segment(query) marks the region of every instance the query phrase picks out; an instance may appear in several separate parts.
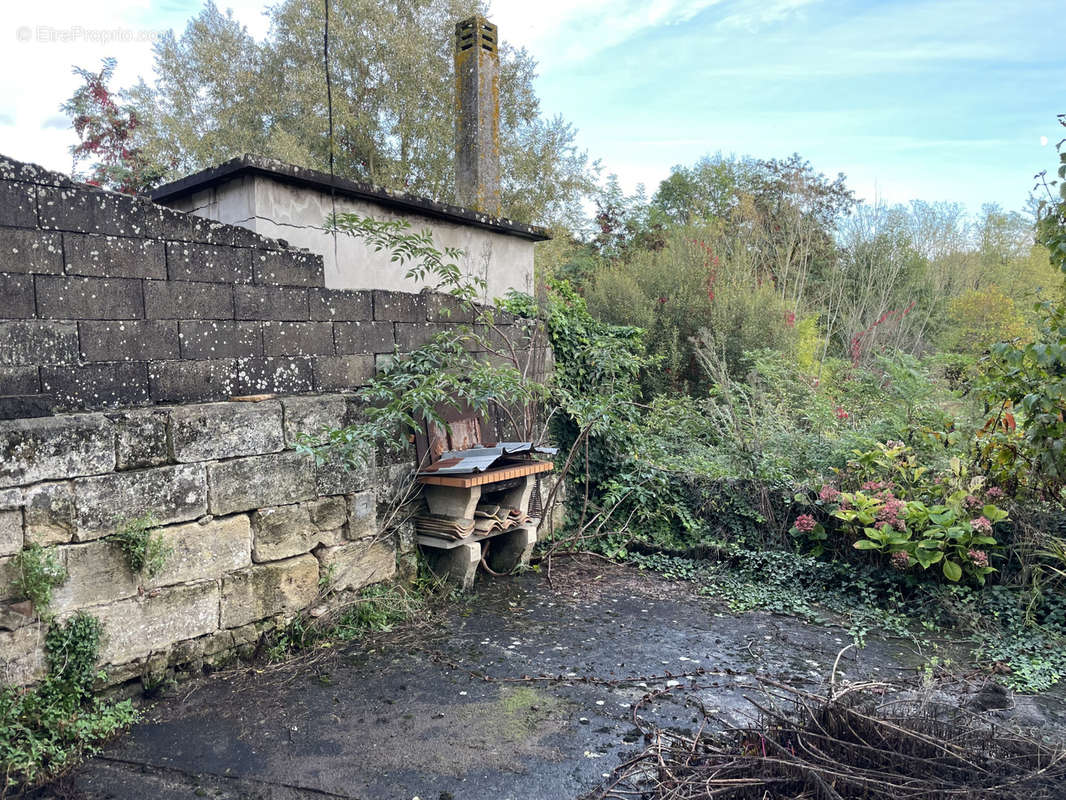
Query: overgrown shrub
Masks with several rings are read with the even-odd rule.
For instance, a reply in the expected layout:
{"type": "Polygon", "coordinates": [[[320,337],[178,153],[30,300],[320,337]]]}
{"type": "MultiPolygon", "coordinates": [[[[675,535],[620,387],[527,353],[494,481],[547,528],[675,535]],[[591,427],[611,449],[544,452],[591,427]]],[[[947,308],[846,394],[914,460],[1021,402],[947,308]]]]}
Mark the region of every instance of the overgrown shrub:
{"type": "Polygon", "coordinates": [[[16,595],[31,601],[38,616],[46,621],[50,617],[50,607],[53,589],[63,584],[67,578],[67,571],[60,562],[54,550],[44,548],[36,543],[30,543],[16,554],[13,561],[14,573],[13,589],[16,595]]]}
{"type": "Polygon", "coordinates": [[[93,696],[92,687],[99,674],[96,665],[102,631],[100,621],[80,611],[63,624],[53,624],[46,635],[45,650],[48,661],[48,673],[40,684],[31,688],[0,687],[0,797],[53,780],[99,749],[101,744],[136,720],[139,716],[129,700],[111,704],[93,696]]]}
{"type": "Polygon", "coordinates": [[[137,574],[143,573],[149,577],[153,577],[161,571],[172,551],[157,529],[159,523],[152,514],[148,514],[123,522],[117,531],[109,536],[108,540],[121,549],[130,570],[137,574]]]}

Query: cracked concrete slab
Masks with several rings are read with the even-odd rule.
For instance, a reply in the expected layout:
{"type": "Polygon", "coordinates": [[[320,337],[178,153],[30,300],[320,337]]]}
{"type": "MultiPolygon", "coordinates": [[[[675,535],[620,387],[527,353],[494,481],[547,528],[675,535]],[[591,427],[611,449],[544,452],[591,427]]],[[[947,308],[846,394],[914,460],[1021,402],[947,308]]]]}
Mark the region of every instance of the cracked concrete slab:
{"type": "MultiPolygon", "coordinates": [[[[63,788],[86,800],[197,797],[232,798],[340,798],[370,800],[574,799],[597,785],[605,774],[640,745],[630,706],[646,692],[676,683],[696,685],[703,704],[738,722],[749,707],[742,696],[753,675],[768,674],[801,689],[824,686],[838,653],[849,641],[845,630],[759,612],[733,616],[712,602],[693,596],[688,588],[623,569],[594,565],[557,567],[553,572],[554,589],[537,573],[479,583],[477,594],[452,607],[438,625],[410,634],[338,649],[332,657],[257,672],[253,667],[180,685],[146,714],[146,720],[70,777],[63,788]]],[[[865,649],[841,655],[838,678],[913,678],[923,659],[907,642],[871,639],[865,649]]],[[[662,726],[695,728],[693,710],[664,696],[646,711],[662,726]]]]}

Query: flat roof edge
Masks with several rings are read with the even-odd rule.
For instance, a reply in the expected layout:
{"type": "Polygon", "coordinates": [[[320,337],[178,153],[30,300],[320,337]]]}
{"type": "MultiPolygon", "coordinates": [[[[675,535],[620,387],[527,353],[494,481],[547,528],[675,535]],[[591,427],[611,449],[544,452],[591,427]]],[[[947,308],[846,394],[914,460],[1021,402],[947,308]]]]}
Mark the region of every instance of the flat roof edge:
{"type": "Polygon", "coordinates": [[[338,177],[332,177],[325,173],[256,156],[244,155],[161,186],[151,192],[150,196],[153,201],[163,204],[225,183],[245,175],[259,175],[293,185],[328,193],[332,190],[339,195],[371,202],[386,207],[534,241],[542,241],[552,238],[547,230],[539,226],[519,223],[507,218],[499,218],[469,209],[338,177]]]}

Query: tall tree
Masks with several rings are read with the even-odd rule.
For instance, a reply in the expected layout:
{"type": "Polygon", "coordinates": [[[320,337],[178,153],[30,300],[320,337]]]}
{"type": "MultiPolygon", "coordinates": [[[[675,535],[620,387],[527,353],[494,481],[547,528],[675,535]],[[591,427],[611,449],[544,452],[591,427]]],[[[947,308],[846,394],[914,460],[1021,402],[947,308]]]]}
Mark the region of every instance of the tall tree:
{"type": "MultiPolygon", "coordinates": [[[[155,47],[157,83],[138,88],[139,105],[149,122],[144,131],[145,146],[160,154],[173,154],[180,159],[172,177],[249,151],[322,170],[329,165],[328,109],[323,60],[324,7],[301,0],[284,0],[270,10],[272,27],[266,39],[258,44],[240,24],[209,1],[181,36],[165,35],[155,47]]],[[[335,170],[341,176],[451,201],[454,183],[454,95],[453,42],[455,21],[487,10],[483,0],[329,0],[335,170]]],[[[502,46],[500,51],[501,153],[505,214],[545,224],[567,221],[593,183],[588,157],[574,146],[574,129],[561,119],[543,119],[533,85],[536,64],[525,50],[502,46]]]]}

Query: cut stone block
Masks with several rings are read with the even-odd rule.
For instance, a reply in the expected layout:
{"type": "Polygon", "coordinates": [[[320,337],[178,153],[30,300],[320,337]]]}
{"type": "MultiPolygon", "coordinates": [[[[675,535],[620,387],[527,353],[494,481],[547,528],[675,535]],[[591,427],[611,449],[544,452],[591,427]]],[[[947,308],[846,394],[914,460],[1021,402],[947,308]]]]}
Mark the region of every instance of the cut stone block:
{"type": "Polygon", "coordinates": [[[222,628],[234,628],[278,614],[289,614],[309,606],[318,596],[319,561],[313,556],[305,554],[287,560],[258,565],[225,577],[222,584],[221,623],[222,628]]]}
{"type": "Polygon", "coordinates": [[[61,548],[68,575],[67,580],[53,591],[53,609],[60,614],[76,610],[87,606],[113,602],[137,594],[140,580],[129,568],[124,555],[118,546],[106,541],[99,540],[61,548]]]}
{"type": "Polygon", "coordinates": [[[376,497],[374,491],[367,491],[348,495],[348,539],[357,540],[376,534],[378,530],[376,508],[376,497]]]}
{"type": "Polygon", "coordinates": [[[44,639],[44,628],[40,624],[25,626],[11,632],[0,632],[0,685],[10,685],[17,686],[24,685],[43,678],[46,672],[46,662],[43,649],[44,639]]]}
{"type": "Polygon", "coordinates": [[[209,464],[207,468],[210,487],[210,509],[212,514],[221,515],[271,506],[290,504],[316,497],[313,458],[294,452],[284,452],[276,454],[249,457],[209,464]]]}
{"type": "Polygon", "coordinates": [[[457,546],[449,549],[435,549],[427,548],[423,551],[432,572],[438,576],[457,586],[460,590],[465,591],[472,587],[481,557],[481,545],[477,542],[465,542],[457,546]]]}
{"type": "Polygon", "coordinates": [[[27,484],[49,479],[58,479],[109,472],[115,468],[114,429],[110,422],[101,414],[86,414],[0,422],[0,487],[27,484]]]}
{"type": "MultiPolygon", "coordinates": [[[[351,493],[363,490],[369,486],[374,473],[372,462],[361,465],[352,465],[345,462],[336,454],[330,454],[324,463],[315,465],[315,478],[317,495],[328,496],[351,493]]],[[[368,454],[372,460],[374,454],[368,454]]]]}
{"type": "Polygon", "coordinates": [[[285,506],[264,508],[252,513],[253,544],[252,557],[255,562],[276,561],[309,552],[316,543],[317,528],[312,524],[309,509],[303,505],[287,505],[285,506]]]}
{"type": "Polygon", "coordinates": [[[347,423],[347,404],[343,397],[336,395],[319,397],[288,397],[281,400],[284,411],[284,420],[285,442],[287,446],[294,446],[300,434],[305,433],[317,437],[324,428],[341,427],[347,423]]]}
{"type": "Polygon", "coordinates": [[[14,584],[16,576],[13,557],[0,557],[0,602],[6,603],[6,602],[23,600],[25,598],[17,596],[14,584]]]}
{"type": "Polygon", "coordinates": [[[346,501],[343,496],[322,498],[307,505],[311,522],[319,531],[330,531],[342,528],[348,522],[348,510],[346,501]]]}
{"type": "Polygon", "coordinates": [[[175,459],[179,462],[198,461],[278,452],[284,448],[281,404],[275,400],[256,403],[214,403],[175,408],[170,411],[172,448],[175,459]]]}
{"type": "Polygon", "coordinates": [[[100,657],[101,663],[122,664],[147,655],[182,640],[194,638],[217,630],[219,617],[219,589],[217,581],[205,581],[200,583],[174,586],[109,604],[95,607],[91,612],[102,622],[105,632],[100,657]]]}
{"type": "Polygon", "coordinates": [[[169,459],[167,436],[168,415],[166,411],[154,409],[142,409],[121,412],[107,415],[114,422],[117,438],[117,470],[125,470],[164,465],[169,459]]]}
{"type": "Polygon", "coordinates": [[[206,579],[218,579],[229,573],[251,566],[252,531],[248,517],[242,514],[220,519],[212,519],[204,523],[195,522],[164,528],[158,532],[170,552],[161,571],[146,582],[147,587],[155,587],[206,579]]]}
{"type": "Polygon", "coordinates": [[[76,528],[76,517],[73,484],[68,482],[45,482],[26,488],[23,493],[26,541],[44,546],[69,543],[73,538],[76,528]]]}
{"type": "Polygon", "coordinates": [[[175,523],[195,519],[205,514],[207,509],[207,482],[203,464],[187,464],[133,471],[76,480],[75,487],[77,514],[77,541],[85,541],[101,537],[116,530],[123,522],[151,513],[159,524],[175,523]]]}
{"type": "Polygon", "coordinates": [[[9,509],[0,509],[0,557],[13,555],[21,550],[23,543],[23,513],[21,508],[13,508],[9,509]]]}
{"type": "Polygon", "coordinates": [[[359,542],[333,546],[323,546],[316,549],[315,554],[321,564],[324,575],[329,575],[329,586],[335,590],[357,590],[365,586],[389,579],[396,573],[397,566],[395,549],[382,542],[359,542]]]}

